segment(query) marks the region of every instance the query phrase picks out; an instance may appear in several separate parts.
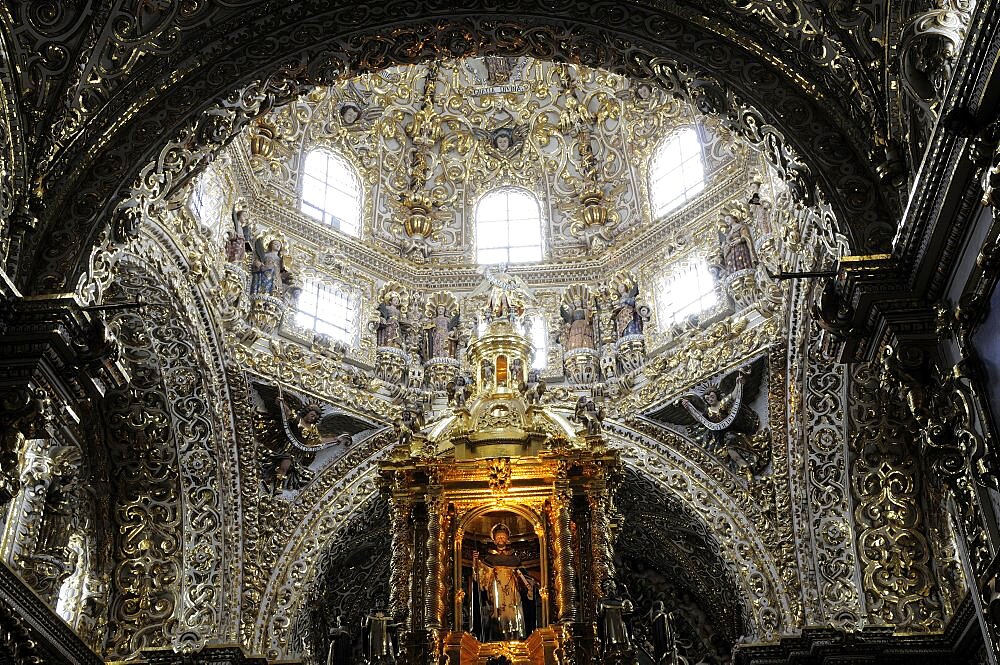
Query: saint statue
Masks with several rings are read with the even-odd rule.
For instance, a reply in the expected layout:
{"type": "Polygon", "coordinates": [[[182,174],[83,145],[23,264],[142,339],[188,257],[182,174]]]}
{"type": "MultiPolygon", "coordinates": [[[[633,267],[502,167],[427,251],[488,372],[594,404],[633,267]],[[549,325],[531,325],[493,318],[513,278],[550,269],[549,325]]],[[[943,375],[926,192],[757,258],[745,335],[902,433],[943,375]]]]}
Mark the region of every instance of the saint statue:
{"type": "Polygon", "coordinates": [[[397,293],[389,292],[383,302],[379,304],[378,309],[380,317],[377,328],[377,343],[379,347],[387,347],[404,348],[403,327],[403,312],[400,302],[400,298],[397,293]]]}
{"type": "Polygon", "coordinates": [[[425,336],[423,353],[426,360],[433,358],[455,358],[457,353],[459,332],[458,328],[460,317],[458,313],[453,316],[448,316],[446,304],[438,304],[435,309],[435,314],[424,327],[425,336]]]}
{"type": "Polygon", "coordinates": [[[576,299],[570,304],[563,304],[561,310],[562,317],[565,323],[565,329],[564,346],[565,350],[584,349],[595,349],[594,339],[593,314],[583,297],[576,299]]]}
{"type": "Polygon", "coordinates": [[[395,630],[398,625],[391,623],[391,617],[387,616],[380,607],[373,614],[366,617],[363,624],[363,632],[367,634],[364,643],[364,655],[367,663],[371,665],[387,665],[396,661],[395,630]]]}
{"type": "Polygon", "coordinates": [[[598,626],[599,637],[601,641],[603,654],[607,660],[612,656],[624,654],[632,648],[631,639],[627,629],[624,616],[632,612],[632,605],[630,601],[616,598],[605,598],[599,601],[598,608],[600,619],[598,626]]]}
{"type": "Polygon", "coordinates": [[[330,640],[326,662],[326,665],[350,665],[352,652],[351,635],[347,628],[342,625],[342,617],[338,615],[330,629],[329,634],[330,640]]]}
{"type": "Polygon", "coordinates": [[[656,601],[650,611],[651,638],[653,643],[655,660],[657,665],[675,665],[679,664],[673,613],[667,613],[663,601],[656,601]]]}
{"type": "Polygon", "coordinates": [[[723,218],[726,229],[722,242],[722,248],[723,266],[728,274],[750,269],[754,267],[751,236],[747,225],[738,217],[728,212],[723,218]]]}
{"type": "Polygon", "coordinates": [[[487,600],[482,609],[482,628],[485,641],[518,640],[525,639],[533,627],[533,601],[536,582],[522,567],[522,558],[510,545],[511,533],[506,525],[499,523],[493,527],[491,534],[495,548],[481,558],[477,550],[473,552],[473,578],[485,594],[487,600]],[[526,617],[526,604],[531,605],[526,617]]]}
{"type": "Polygon", "coordinates": [[[618,280],[614,287],[618,295],[613,306],[613,320],[619,338],[643,333],[644,322],[648,317],[648,308],[638,306],[637,301],[639,290],[638,285],[631,278],[618,280]]]}
{"type": "Polygon", "coordinates": [[[253,263],[253,277],[251,285],[252,294],[279,295],[284,291],[284,282],[286,277],[290,276],[284,265],[284,259],[281,241],[273,238],[262,252],[258,242],[257,256],[253,263]]]}

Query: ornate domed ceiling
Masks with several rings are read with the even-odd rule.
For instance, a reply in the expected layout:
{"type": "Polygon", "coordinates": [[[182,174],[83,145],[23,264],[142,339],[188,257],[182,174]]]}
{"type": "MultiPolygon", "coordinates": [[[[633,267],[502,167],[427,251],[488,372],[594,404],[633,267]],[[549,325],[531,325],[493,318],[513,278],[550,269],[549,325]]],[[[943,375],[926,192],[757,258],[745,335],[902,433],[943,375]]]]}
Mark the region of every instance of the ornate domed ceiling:
{"type": "MultiPolygon", "coordinates": [[[[316,89],[258,118],[191,183],[188,204],[163,215],[165,232],[187,246],[197,272],[220,287],[212,294],[229,365],[247,374],[249,421],[259,447],[239,454],[245,470],[260,487],[262,512],[311,506],[372,465],[404,423],[439,423],[476,371],[466,352],[489,318],[489,291],[510,289],[519,329],[531,340],[530,367],[510,368],[566,428],[579,427],[581,398],[605,419],[605,432],[621,445],[630,480],[622,496],[645,493],[642,480],[684,468],[682,498],[655,508],[691,538],[652,557],[646,550],[673,539],[651,532],[622,542],[637,593],[666,593],[691,609],[687,632],[699,653],[724,652],[745,632],[767,634],[790,603],[769,580],[767,604],[748,606],[741,599],[742,572],[727,572],[724,585],[709,572],[731,559],[763,576],[767,558],[785,556],[776,544],[714,540],[696,520],[738,531],[742,519],[791,538],[787,525],[776,525],[775,483],[787,475],[782,405],[768,398],[786,379],[784,339],[805,334],[795,322],[808,303],[804,294],[773,278],[773,272],[826,266],[847,249],[831,210],[823,202],[804,205],[754,148],[730,131],[726,120],[703,114],[664,91],[602,70],[516,57],[487,57],[395,67],[316,89]],[[737,511],[696,489],[703,481],[729,497],[737,511]]],[[[386,585],[378,549],[363,545],[386,537],[365,515],[385,510],[361,485],[351,504],[352,540],[328,549],[313,534],[302,552],[316,579],[309,593],[344,608],[365,595],[345,592],[342,570],[364,571],[367,593],[386,585]]],[[[303,611],[271,638],[270,651],[323,649],[332,613],[303,611]]],[[[635,502],[622,508],[623,518],[648,527],[656,521],[635,502]]],[[[288,526],[312,534],[306,522],[288,526]]]]}
{"type": "Polygon", "coordinates": [[[583,539],[576,551],[598,564],[576,579],[586,632],[611,580],[635,603],[635,643],[651,641],[658,599],[681,613],[674,626],[688,662],[736,663],[880,654],[951,653],[955,662],[996,659],[995,424],[976,364],[977,336],[989,339],[988,304],[997,279],[996,41],[1000,2],[542,2],[475,3],[203,2],[50,2],[14,2],[0,12],[0,169],[1,340],[7,352],[0,499],[7,511],[4,560],[33,592],[21,596],[67,622],[27,619],[0,649],[33,643],[19,629],[57,624],[112,660],[208,658],[232,644],[279,662],[323,663],[338,630],[360,635],[365,614],[405,587],[417,598],[435,565],[430,533],[443,523],[437,471],[446,460],[476,467],[476,492],[503,500],[528,488],[526,466],[503,461],[516,434],[551,468],[530,481],[540,515],[554,498],[583,539]],[[418,562],[410,586],[400,582],[402,558],[418,562]],[[478,460],[456,454],[491,440],[478,460]]]}
{"type": "MultiPolygon", "coordinates": [[[[662,381],[674,381],[676,390],[709,377],[764,348],[784,328],[785,292],[768,274],[801,263],[812,264],[845,251],[828,207],[802,207],[756,151],[728,131],[725,121],[704,115],[660,89],[601,70],[518,57],[484,57],[395,67],[313,91],[258,119],[194,184],[189,208],[225,264],[235,308],[245,315],[245,360],[265,374],[268,363],[250,350],[268,341],[276,349],[287,343],[315,354],[328,348],[384,382],[409,390],[441,390],[462,366],[464,341],[473,334],[482,304],[475,294],[491,264],[502,263],[532,291],[525,318],[536,349],[533,365],[551,382],[565,382],[570,400],[573,386],[605,385],[623,414],[647,411],[671,394],[662,381]],[[684,349],[701,345],[721,361],[679,368],[684,349]],[[624,298],[633,304],[635,322],[618,321],[624,298]],[[627,337],[641,336],[641,347],[625,352],[627,337]],[[714,346],[723,337],[742,340],[737,346],[714,346]],[[447,372],[430,366],[443,357],[447,372]],[[440,328],[440,343],[429,341],[440,328]]],[[[384,415],[362,409],[354,415],[371,418],[384,415]]]]}
{"type": "MultiPolygon", "coordinates": [[[[540,201],[545,262],[558,263],[599,255],[604,249],[636,239],[663,213],[650,207],[649,172],[653,150],[680,127],[695,127],[703,148],[704,171],[709,175],[709,188],[733,184],[732,175],[747,169],[746,151],[739,152],[720,125],[658,89],[601,70],[538,61],[527,57],[486,57],[393,68],[313,92],[254,123],[240,152],[252,168],[254,191],[265,191],[288,207],[298,207],[306,156],[315,148],[329,149],[346,160],[363,183],[360,237],[385,254],[404,257],[415,264],[458,266],[476,263],[475,209],[483,194],[501,186],[524,188],[540,201]]],[[[671,219],[673,228],[681,228],[683,220],[671,219]]]]}

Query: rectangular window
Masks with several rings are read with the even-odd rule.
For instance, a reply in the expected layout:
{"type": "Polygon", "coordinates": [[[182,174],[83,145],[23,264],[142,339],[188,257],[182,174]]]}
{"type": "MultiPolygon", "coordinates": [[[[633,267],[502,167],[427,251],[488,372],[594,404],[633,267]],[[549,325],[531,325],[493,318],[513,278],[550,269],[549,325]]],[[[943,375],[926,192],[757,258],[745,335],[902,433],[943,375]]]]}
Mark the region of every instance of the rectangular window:
{"type": "Polygon", "coordinates": [[[342,288],[316,282],[308,282],[304,287],[298,299],[298,308],[295,321],[297,326],[330,336],[334,340],[350,345],[355,345],[358,329],[358,305],[357,298],[353,297],[342,288]]]}
{"type": "Polygon", "coordinates": [[[691,316],[696,315],[714,306],[718,300],[714,278],[704,261],[699,261],[684,268],[661,277],[657,295],[657,312],[661,325],[665,328],[676,324],[691,316]]]}
{"type": "Polygon", "coordinates": [[[542,258],[541,226],[540,211],[537,199],[527,191],[514,188],[503,188],[488,193],[480,201],[476,209],[476,231],[477,263],[484,265],[493,265],[509,263],[524,263],[538,261],[542,258]]]}
{"type": "Polygon", "coordinates": [[[704,168],[701,145],[697,131],[694,127],[687,127],[665,141],[656,151],[650,164],[649,187],[653,218],[657,219],[682,205],[693,198],[704,189],[704,168]]]}

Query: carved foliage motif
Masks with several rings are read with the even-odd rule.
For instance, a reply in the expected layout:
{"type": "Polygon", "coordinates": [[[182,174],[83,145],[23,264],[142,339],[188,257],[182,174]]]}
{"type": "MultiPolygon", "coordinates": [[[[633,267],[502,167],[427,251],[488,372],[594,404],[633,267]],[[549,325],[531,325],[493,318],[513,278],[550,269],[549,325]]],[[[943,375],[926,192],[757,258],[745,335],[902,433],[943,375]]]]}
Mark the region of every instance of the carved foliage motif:
{"type": "MultiPolygon", "coordinates": [[[[171,432],[169,408],[163,395],[162,377],[154,359],[153,342],[142,320],[135,313],[116,316],[127,365],[133,378],[130,388],[109,395],[110,456],[113,465],[120,469],[114,491],[114,513],[120,529],[115,544],[115,557],[119,560],[113,570],[107,653],[113,657],[127,657],[138,653],[142,648],[169,646],[171,634],[168,622],[180,605],[181,541],[180,485],[177,475],[176,445],[171,432]]],[[[152,301],[159,288],[141,275],[136,277],[134,287],[152,301]]],[[[170,311],[158,303],[149,307],[149,319],[163,321],[170,311]]],[[[126,294],[129,284],[119,284],[112,293],[126,294]]]]}
{"type": "Polygon", "coordinates": [[[862,567],[862,579],[869,615],[897,628],[917,632],[940,631],[943,625],[942,610],[935,577],[930,561],[931,550],[925,532],[925,519],[919,496],[921,486],[914,442],[906,427],[907,416],[904,405],[887,392],[893,389],[881,383],[871,365],[859,363],[851,376],[851,408],[852,490],[854,495],[858,553],[862,567]]]}
{"type": "MultiPolygon", "coordinates": [[[[222,611],[222,502],[218,467],[219,449],[217,415],[207,399],[219,389],[208,382],[203,349],[204,340],[193,330],[189,315],[191,305],[160,281],[164,263],[156,270],[145,269],[131,260],[119,264],[115,287],[117,299],[134,300],[140,296],[149,304],[144,316],[121,314],[120,326],[128,332],[133,376],[141,376],[142,392],[119,395],[111,416],[119,442],[120,464],[136,467],[132,477],[121,476],[117,507],[124,535],[117,544],[119,562],[115,578],[117,597],[112,616],[118,631],[112,635],[110,652],[123,655],[135,653],[138,649],[167,643],[181,649],[202,643],[227,623],[222,611]],[[143,410],[144,402],[157,405],[157,409],[143,410]],[[160,491],[148,491],[144,484],[151,483],[160,491]]],[[[157,255],[152,246],[146,246],[146,254],[157,255]]]]}
{"type": "Polygon", "coordinates": [[[843,367],[830,358],[822,357],[821,330],[806,319],[805,343],[801,350],[802,404],[800,414],[802,439],[794,441],[808,459],[805,465],[807,476],[803,489],[808,500],[808,524],[814,540],[812,544],[817,588],[817,605],[808,604],[807,624],[830,623],[848,628],[858,625],[862,614],[861,601],[855,580],[857,573],[854,546],[854,533],[850,505],[850,485],[845,461],[848,453],[845,417],[846,399],[846,379],[843,367]]]}

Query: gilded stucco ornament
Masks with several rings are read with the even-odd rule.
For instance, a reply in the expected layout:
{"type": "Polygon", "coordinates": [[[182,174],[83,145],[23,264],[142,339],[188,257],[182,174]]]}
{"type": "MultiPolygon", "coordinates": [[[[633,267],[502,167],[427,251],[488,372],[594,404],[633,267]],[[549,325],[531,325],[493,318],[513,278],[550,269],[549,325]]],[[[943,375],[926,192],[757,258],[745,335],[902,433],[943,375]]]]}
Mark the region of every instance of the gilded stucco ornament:
{"type": "MultiPolygon", "coordinates": [[[[604,432],[614,428],[614,416],[664,403],[716,373],[734,369],[772,346],[785,335],[783,317],[791,297],[787,292],[771,293],[772,303],[766,308],[722,306],[710,316],[707,328],[675,332],[652,319],[642,307],[643,297],[652,300],[657,268],[688,255],[706,241],[717,245],[718,202],[735,203],[746,197],[743,179],[762,163],[737,150],[718,163],[718,176],[708,184],[712,196],[695,202],[678,215],[677,223],[694,230],[690,235],[668,223],[642,226],[615,238],[605,252],[573,264],[539,265],[533,273],[513,271],[529,283],[534,296],[504,309],[502,298],[495,299],[501,319],[516,305],[526,314],[538,315],[549,329],[549,357],[558,357],[565,351],[554,339],[559,324],[559,301],[574,283],[591,290],[583,299],[593,311],[590,317],[576,318],[574,301],[567,322],[579,349],[595,348],[603,362],[605,348],[614,348],[619,355],[612,371],[599,368],[594,375],[608,379],[614,372],[623,387],[623,406],[605,401],[604,432]],[[634,342],[637,328],[643,338],[633,360],[622,359],[623,344],[634,342]],[[630,279],[611,280],[625,286],[605,293],[604,282],[618,271],[629,271],[630,279]],[[656,253],[642,247],[657,247],[656,253]]],[[[325,350],[286,325],[267,343],[239,336],[237,326],[224,327],[222,352],[231,371],[228,380],[237,394],[246,380],[243,371],[302,391],[306,397],[336,404],[380,424],[391,422],[400,415],[400,404],[410,398],[411,369],[420,365],[425,320],[422,310],[437,289],[447,289],[462,316],[459,327],[450,328],[451,320],[440,328],[449,332],[473,329],[472,301],[488,294],[474,294],[479,277],[468,265],[442,263],[426,267],[392,254],[394,246],[323,233],[315,224],[279,201],[262,196],[247,208],[254,222],[284,229],[296,250],[296,267],[304,276],[358,280],[363,310],[372,313],[390,291],[403,295],[388,316],[378,315],[389,344],[383,347],[399,362],[392,384],[372,376],[379,330],[362,330],[360,347],[325,350]]],[[[353,508],[373,495],[364,477],[384,442],[358,442],[349,452],[317,471],[311,483],[285,496],[268,491],[258,459],[241,459],[241,507],[245,512],[246,548],[261,550],[247,556],[242,631],[248,644],[273,656],[294,654],[298,647],[296,627],[303,594],[314,578],[315,562],[331,537],[358,517],[353,508]]],[[[694,443],[668,437],[669,446],[682,446],[693,461],[653,461],[643,456],[641,474],[654,467],[676,488],[675,469],[706,468],[708,485],[721,484],[750,518],[726,523],[722,531],[748,533],[748,540],[758,539],[753,533],[778,533],[774,543],[747,545],[738,539],[721,546],[747,598],[754,604],[753,634],[772,637],[786,626],[802,623],[802,603],[777,588],[795,588],[800,572],[794,556],[813,557],[807,536],[797,545],[789,536],[794,524],[782,483],[788,484],[789,459],[776,455],[769,470],[744,478],[694,443]]],[[[782,185],[768,181],[760,198],[773,204],[764,216],[753,218],[750,241],[761,262],[772,265],[801,251],[823,254],[827,249],[809,245],[811,226],[832,228],[834,221],[819,208],[806,213],[782,185]]],[[[242,317],[250,281],[223,260],[218,236],[206,236],[215,246],[202,247],[185,228],[199,223],[182,209],[161,219],[178,246],[204,267],[189,276],[206,294],[207,307],[228,317],[242,317]],[[212,289],[219,282],[228,285],[223,289],[212,289]]],[[[448,144],[458,169],[460,148],[484,163],[498,165],[494,173],[512,173],[524,165],[528,175],[545,171],[538,142],[559,143],[559,133],[540,119],[532,125],[512,111],[509,127],[526,126],[516,149],[503,152],[483,138],[448,144]]],[[[365,133],[363,117],[345,125],[339,110],[347,101],[340,91],[331,92],[331,124],[327,128],[315,114],[308,125],[326,140],[354,141],[365,133]]],[[[678,102],[661,100],[647,109],[650,123],[626,139],[653,149],[657,133],[677,123],[678,102]]],[[[839,580],[836,569],[849,555],[837,550],[835,558],[819,558],[821,571],[830,581],[823,593],[827,608],[851,603],[844,593],[839,599],[831,588],[839,580]]],[[[581,395],[561,386],[540,392],[537,407],[561,409],[565,415],[581,395]]],[[[834,550],[845,531],[842,523],[833,520],[817,525],[828,541],[815,547],[834,550]]],[[[232,147],[232,163],[242,179],[254,177],[245,160],[251,147],[238,143],[232,147]]],[[[504,97],[483,98],[483,118],[510,102],[504,97]]],[[[613,131],[594,143],[608,142],[607,155],[627,154],[626,147],[614,143],[613,131]]],[[[713,529],[722,523],[715,509],[698,509],[713,529]]],[[[795,434],[776,426],[765,435],[772,443],[795,434]]],[[[589,72],[595,82],[611,87],[615,80],[602,72],[589,72]]],[[[782,392],[768,395],[768,408],[779,414],[782,392]]],[[[255,441],[254,429],[239,424],[241,440],[255,441]]],[[[99,269],[83,287],[101,291],[99,269]]],[[[389,72],[401,84],[420,72],[389,72]]],[[[545,376],[559,375],[558,363],[549,363],[545,376]]],[[[410,518],[405,509],[393,510],[400,523],[410,518]]],[[[695,486],[686,494],[690,501],[702,501],[695,486]]],[[[828,398],[837,391],[819,386],[816,391],[828,398]]],[[[108,254],[95,255],[95,267],[108,260],[108,254]]],[[[649,438],[663,438],[662,430],[649,429],[649,438]]],[[[601,122],[614,123],[617,117],[609,113],[601,122]]],[[[597,384],[594,395],[599,402],[603,387],[597,384]]],[[[288,109],[307,109],[308,100],[288,109]]],[[[811,469],[804,458],[791,462],[811,469]]],[[[241,401],[234,411],[251,407],[241,401]]],[[[389,89],[390,80],[374,84],[389,89]]],[[[373,171],[361,175],[369,183],[373,171]]],[[[369,96],[371,106],[382,103],[369,96]]],[[[451,349],[446,338],[440,348],[451,349]]],[[[445,316],[453,311],[448,300],[445,316]]],[[[455,361],[462,363],[460,347],[455,361]]],[[[276,121],[279,133],[286,130],[276,121]]],[[[355,146],[371,145],[359,140],[355,146]]]]}

